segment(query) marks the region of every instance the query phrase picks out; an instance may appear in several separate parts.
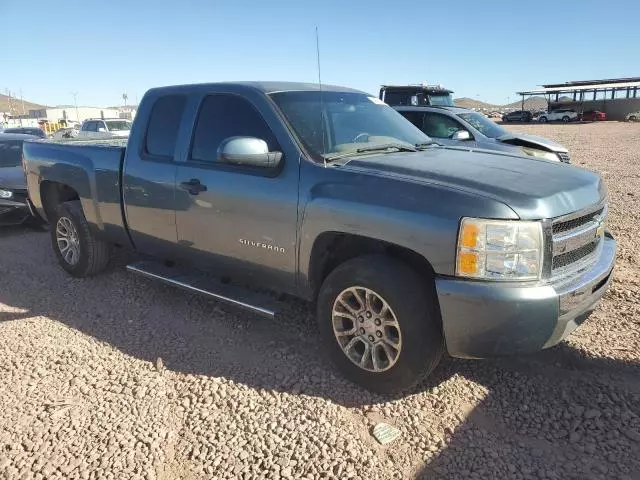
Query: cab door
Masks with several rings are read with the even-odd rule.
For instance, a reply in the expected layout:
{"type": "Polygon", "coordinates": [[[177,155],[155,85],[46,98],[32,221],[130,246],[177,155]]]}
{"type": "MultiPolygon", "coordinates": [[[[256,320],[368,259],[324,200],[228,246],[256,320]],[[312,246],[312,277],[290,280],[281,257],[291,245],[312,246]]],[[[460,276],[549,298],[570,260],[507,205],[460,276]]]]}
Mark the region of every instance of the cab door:
{"type": "Polygon", "coordinates": [[[161,95],[156,98],[148,97],[142,104],[144,109],[138,112],[139,121],[134,124],[134,129],[141,129],[145,131],[132,131],[126,154],[123,178],[123,196],[127,223],[133,243],[138,251],[161,258],[171,258],[175,256],[177,238],[175,208],[175,188],[177,145],[178,135],[183,118],[187,99],[186,95],[173,93],[161,95]]]}
{"type": "Polygon", "coordinates": [[[183,161],[177,166],[176,181],[176,222],[180,254],[191,262],[217,273],[283,291],[293,291],[295,287],[297,212],[299,168],[299,153],[263,94],[255,95],[253,102],[249,91],[241,96],[233,93],[216,92],[203,95],[198,107],[192,139],[183,161]],[[284,155],[276,168],[250,168],[246,166],[224,164],[219,160],[218,149],[224,140],[237,136],[257,138],[266,141],[270,151],[280,151],[284,155]]]}

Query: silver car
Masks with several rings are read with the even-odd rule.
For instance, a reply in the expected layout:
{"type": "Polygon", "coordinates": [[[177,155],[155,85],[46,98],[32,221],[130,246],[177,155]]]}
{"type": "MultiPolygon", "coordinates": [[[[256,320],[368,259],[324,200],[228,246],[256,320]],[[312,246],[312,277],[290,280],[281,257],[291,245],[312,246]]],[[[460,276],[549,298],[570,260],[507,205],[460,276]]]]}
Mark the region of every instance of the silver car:
{"type": "Polygon", "coordinates": [[[443,107],[427,106],[423,107],[409,106],[396,106],[395,109],[439,144],[501,151],[551,160],[570,163],[570,156],[567,148],[551,140],[537,136],[510,132],[478,112],[458,107],[443,107]]]}

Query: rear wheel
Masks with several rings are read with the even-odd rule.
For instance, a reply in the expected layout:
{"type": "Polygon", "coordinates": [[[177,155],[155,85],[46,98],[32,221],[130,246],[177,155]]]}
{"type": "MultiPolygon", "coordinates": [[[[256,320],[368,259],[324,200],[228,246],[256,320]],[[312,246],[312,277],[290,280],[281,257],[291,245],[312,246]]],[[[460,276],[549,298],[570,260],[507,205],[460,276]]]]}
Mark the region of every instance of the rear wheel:
{"type": "Polygon", "coordinates": [[[635,115],[631,115],[629,118],[629,121],[635,121],[633,122],[637,121],[637,117],[635,115]]]}
{"type": "Polygon", "coordinates": [[[564,123],[568,123],[570,121],[570,117],[568,116],[564,116],[563,115],[562,120],[564,123]]]}
{"type": "Polygon", "coordinates": [[[85,217],[79,200],[62,203],[56,207],[54,215],[51,221],[51,236],[54,251],[62,268],[72,275],[78,277],[83,277],[98,274],[106,268],[110,257],[110,245],[94,236],[85,217]]]}
{"type": "Polygon", "coordinates": [[[332,360],[347,378],[369,390],[385,393],[392,393],[405,390],[413,386],[432,371],[438,365],[443,353],[443,340],[433,285],[423,279],[406,264],[384,256],[377,255],[355,258],[337,267],[326,279],[321,288],[317,305],[317,318],[322,339],[332,360]]]}

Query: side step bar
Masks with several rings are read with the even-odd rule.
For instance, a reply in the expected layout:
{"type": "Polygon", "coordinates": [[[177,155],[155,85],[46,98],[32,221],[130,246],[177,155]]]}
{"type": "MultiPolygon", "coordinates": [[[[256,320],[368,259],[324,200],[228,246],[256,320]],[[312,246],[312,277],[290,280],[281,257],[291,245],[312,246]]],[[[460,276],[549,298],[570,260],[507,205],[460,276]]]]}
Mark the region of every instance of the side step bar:
{"type": "Polygon", "coordinates": [[[216,280],[203,275],[189,273],[185,274],[175,267],[167,267],[156,262],[148,261],[143,261],[127,265],[126,270],[150,279],[158,280],[164,283],[223,302],[236,307],[270,318],[275,318],[278,309],[273,304],[278,303],[266,295],[261,295],[239,286],[227,284],[223,284],[216,280]]]}

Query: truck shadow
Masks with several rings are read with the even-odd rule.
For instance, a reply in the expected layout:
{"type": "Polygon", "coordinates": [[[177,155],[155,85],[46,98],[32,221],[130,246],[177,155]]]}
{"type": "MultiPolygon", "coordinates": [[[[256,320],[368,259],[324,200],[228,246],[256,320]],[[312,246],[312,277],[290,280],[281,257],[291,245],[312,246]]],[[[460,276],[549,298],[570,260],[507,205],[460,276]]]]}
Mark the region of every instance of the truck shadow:
{"type": "Polygon", "coordinates": [[[448,413],[457,417],[450,430],[433,418],[429,422],[440,426],[433,436],[419,425],[409,427],[406,419],[393,420],[406,431],[400,443],[422,438],[425,447],[411,446],[413,463],[418,457],[423,466],[413,474],[418,478],[563,478],[640,478],[640,363],[593,358],[565,344],[529,357],[482,362],[446,359],[428,380],[409,393],[395,397],[373,394],[348,383],[329,367],[319,342],[311,308],[303,302],[289,300],[281,320],[266,320],[181,291],[133,276],[117,265],[108,273],[91,279],[72,279],[57,266],[48,248],[46,235],[24,235],[32,255],[16,261],[2,261],[5,280],[0,289],[0,303],[9,307],[0,312],[0,322],[13,322],[42,315],[91,336],[135,358],[150,362],[150,370],[161,357],[165,368],[173,372],[220,377],[252,387],[320,397],[363,412],[395,399],[424,408],[416,399],[448,386],[455,375],[472,385],[481,385],[485,393],[481,399],[469,398],[471,408],[463,416],[455,402],[447,406],[446,395],[433,395],[431,418],[448,413]]]}

